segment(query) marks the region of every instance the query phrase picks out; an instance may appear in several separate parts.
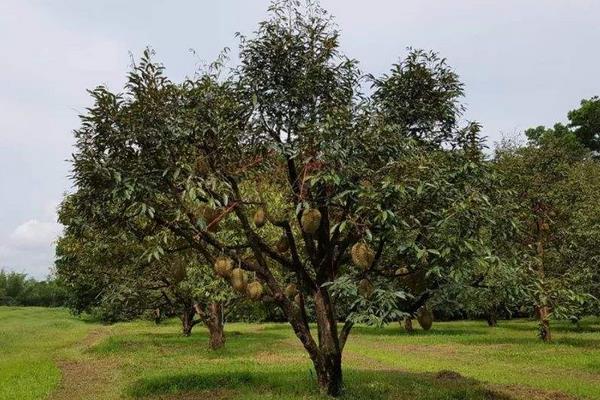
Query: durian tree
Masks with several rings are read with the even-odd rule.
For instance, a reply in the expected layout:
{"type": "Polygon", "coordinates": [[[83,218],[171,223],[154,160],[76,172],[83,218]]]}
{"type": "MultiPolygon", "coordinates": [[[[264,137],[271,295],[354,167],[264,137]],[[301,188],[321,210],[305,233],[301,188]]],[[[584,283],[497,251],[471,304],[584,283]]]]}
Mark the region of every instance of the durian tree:
{"type": "Polygon", "coordinates": [[[594,277],[597,273],[598,243],[596,200],[590,202],[599,189],[592,176],[597,176],[598,163],[589,151],[566,135],[547,135],[522,146],[507,141],[497,148],[495,160],[496,169],[503,176],[505,184],[514,192],[514,196],[504,207],[513,213],[513,217],[518,223],[518,230],[506,245],[527,273],[526,285],[530,308],[534,309],[539,322],[539,336],[544,342],[552,339],[550,319],[570,319],[576,321],[588,310],[596,308],[597,300],[591,294],[594,290],[594,277]],[[588,180],[583,178],[582,173],[592,178],[588,180]]]}
{"type": "MultiPolygon", "coordinates": [[[[460,183],[479,173],[468,158],[479,140],[476,126],[459,129],[461,85],[455,73],[433,53],[414,52],[382,79],[365,78],[354,61],[340,53],[338,32],[330,16],[314,2],[281,1],[272,4],[269,17],[250,38],[241,37],[239,66],[227,74],[222,59],[179,85],[167,79],[162,66],[151,61],[148,50],[129,75],[124,93],[116,94],[101,86],[90,92],[94,103],[82,117],[73,158],[73,174],[77,190],[77,214],[94,225],[126,227],[138,219],[146,220],[143,239],[159,259],[165,254],[164,235],[173,235],[214,266],[214,275],[226,279],[234,289],[253,300],[271,302],[279,306],[314,365],[319,387],[325,393],[336,396],[342,392],[342,352],[355,322],[382,324],[406,316],[402,308],[427,298],[411,299],[395,273],[399,268],[425,277],[449,274],[456,258],[450,252],[469,241],[479,225],[460,227],[452,216],[460,211],[464,219],[479,218],[475,208],[451,211],[449,206],[466,186],[460,183]],[[435,177],[433,187],[405,162],[413,159],[435,177]],[[421,223],[411,214],[417,208],[420,216],[437,213],[439,204],[445,204],[444,214],[421,223]],[[376,87],[371,98],[361,92],[362,85],[369,82],[376,87]],[[436,170],[436,159],[460,159],[436,170]],[[313,310],[316,326],[309,325],[308,306],[313,310]],[[454,230],[453,240],[443,242],[443,234],[454,230]],[[345,319],[338,318],[338,307],[346,307],[345,319]],[[423,192],[431,201],[421,202],[423,192]]],[[[463,208],[480,201],[478,195],[461,196],[463,208]]]]}
{"type": "Polygon", "coordinates": [[[125,230],[113,225],[102,230],[93,228],[93,224],[86,223],[75,213],[76,194],[65,198],[59,210],[59,221],[65,225],[65,232],[58,240],[56,250],[56,274],[68,289],[69,308],[76,313],[89,312],[106,322],[114,322],[136,318],[150,312],[154,313],[157,322],[164,317],[178,316],[182,323],[182,333],[186,336],[190,335],[193,327],[200,322],[209,329],[209,346],[214,349],[222,347],[225,341],[223,327],[225,311],[236,297],[229,287],[209,273],[212,268],[184,242],[177,243],[173,235],[163,236],[160,250],[156,249],[156,244],[143,239],[144,224],[137,220],[125,230]],[[159,257],[158,251],[164,253],[159,257]]]}

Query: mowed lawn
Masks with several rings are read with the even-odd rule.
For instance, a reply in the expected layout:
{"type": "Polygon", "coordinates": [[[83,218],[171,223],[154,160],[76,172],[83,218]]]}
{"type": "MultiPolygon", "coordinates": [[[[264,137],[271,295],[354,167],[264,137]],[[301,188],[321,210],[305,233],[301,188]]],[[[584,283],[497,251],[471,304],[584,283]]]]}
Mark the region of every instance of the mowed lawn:
{"type": "MultiPolygon", "coordinates": [[[[66,310],[0,307],[0,399],[187,399],[319,399],[310,362],[286,324],[227,324],[227,348],[216,352],[208,350],[206,331],[197,327],[190,338],[180,336],[178,320],[172,320],[159,326],[143,321],[105,326],[71,317],[66,310]]],[[[577,398],[600,399],[600,319],[588,319],[578,329],[568,323],[555,324],[555,341],[549,345],[536,340],[535,322],[521,320],[501,322],[498,328],[489,328],[479,321],[436,323],[430,332],[417,331],[409,336],[397,324],[381,329],[359,327],[351,334],[344,357],[344,368],[346,387],[345,399],[566,399],[577,398]]]]}

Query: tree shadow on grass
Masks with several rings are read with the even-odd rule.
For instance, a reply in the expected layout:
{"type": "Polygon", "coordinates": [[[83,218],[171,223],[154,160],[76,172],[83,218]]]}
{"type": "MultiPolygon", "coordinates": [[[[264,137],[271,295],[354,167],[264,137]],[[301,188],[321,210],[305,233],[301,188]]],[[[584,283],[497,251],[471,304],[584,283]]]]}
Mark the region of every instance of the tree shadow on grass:
{"type": "MultiPolygon", "coordinates": [[[[226,391],[231,394],[228,398],[234,399],[259,398],[298,399],[325,399],[317,391],[314,376],[299,370],[285,370],[279,369],[260,372],[237,371],[166,375],[138,379],[127,390],[128,394],[136,398],[178,398],[182,394],[187,399],[210,398],[210,392],[226,391]]],[[[476,380],[465,378],[454,372],[446,371],[435,374],[401,372],[392,370],[368,371],[348,369],[345,374],[346,389],[341,399],[350,400],[418,399],[425,400],[451,399],[496,400],[511,400],[515,397],[489,388],[476,380]]]]}
{"type": "MultiPolygon", "coordinates": [[[[600,326],[597,321],[583,321],[578,325],[565,321],[560,321],[551,323],[551,331],[559,333],[600,333],[600,326]]],[[[531,331],[535,332],[537,328],[537,322],[533,320],[525,322],[517,322],[507,321],[503,323],[503,321],[499,321],[499,327],[503,329],[518,331],[531,331]]]]}
{"type": "Polygon", "coordinates": [[[466,334],[473,335],[483,335],[487,333],[486,328],[450,328],[436,329],[435,325],[431,330],[427,331],[417,328],[411,333],[407,333],[403,328],[380,328],[359,326],[353,328],[353,334],[359,334],[366,337],[370,336],[411,337],[443,336],[461,336],[466,334]]]}
{"type": "MultiPolygon", "coordinates": [[[[431,330],[427,331],[417,329],[411,334],[406,333],[402,328],[396,329],[381,329],[369,327],[355,327],[352,334],[358,334],[364,338],[379,336],[414,338],[421,338],[425,337],[438,338],[448,337],[446,344],[477,345],[490,345],[494,344],[521,345],[544,344],[537,336],[536,327],[524,322],[511,322],[496,328],[484,326],[480,327],[448,328],[444,327],[436,329],[435,325],[431,330]],[[508,334],[504,335],[494,335],[498,330],[507,330],[529,332],[531,335],[517,336],[508,334]]],[[[567,337],[556,335],[550,345],[566,345],[575,347],[596,349],[600,348],[600,335],[596,337],[584,336],[579,337],[571,335],[567,337]]],[[[553,328],[554,333],[593,333],[600,332],[596,327],[589,325],[583,325],[579,328],[565,324],[556,324],[553,328]]]]}
{"type": "Polygon", "coordinates": [[[226,332],[226,347],[215,351],[208,349],[209,334],[204,330],[197,330],[191,336],[186,337],[179,333],[167,333],[161,332],[137,334],[133,335],[111,336],[89,349],[91,353],[109,354],[137,353],[141,351],[153,351],[157,349],[167,353],[175,353],[179,352],[188,353],[190,348],[194,348],[198,352],[205,348],[203,358],[220,358],[224,356],[245,357],[260,351],[266,351],[271,349],[279,343],[288,338],[286,334],[274,332],[226,332]]]}

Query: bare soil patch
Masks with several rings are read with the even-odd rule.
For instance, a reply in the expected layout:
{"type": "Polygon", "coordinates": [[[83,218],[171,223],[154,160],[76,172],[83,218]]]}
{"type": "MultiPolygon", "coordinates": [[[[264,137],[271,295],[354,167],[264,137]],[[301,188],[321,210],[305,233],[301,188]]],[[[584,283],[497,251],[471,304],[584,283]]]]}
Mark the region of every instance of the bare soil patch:
{"type": "MultiPolygon", "coordinates": [[[[118,360],[106,358],[100,359],[92,359],[88,357],[84,357],[79,360],[62,360],[58,361],[58,365],[61,371],[62,378],[58,388],[50,395],[49,400],[93,400],[101,398],[106,399],[114,397],[110,395],[114,388],[113,385],[116,381],[116,374],[118,371],[118,360]]],[[[77,346],[82,355],[87,350],[100,342],[109,334],[109,327],[102,327],[89,333],[77,346]]]]}

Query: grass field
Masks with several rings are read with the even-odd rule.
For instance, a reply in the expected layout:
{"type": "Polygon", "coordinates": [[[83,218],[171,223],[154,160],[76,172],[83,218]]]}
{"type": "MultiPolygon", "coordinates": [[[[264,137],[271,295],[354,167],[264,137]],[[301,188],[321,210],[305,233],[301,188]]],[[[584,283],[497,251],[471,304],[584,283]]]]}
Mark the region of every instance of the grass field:
{"type": "MultiPolygon", "coordinates": [[[[49,399],[53,400],[108,399],[319,399],[309,361],[287,325],[277,324],[230,324],[226,326],[227,340],[226,348],[215,353],[207,349],[206,331],[198,327],[190,338],[180,336],[178,321],[172,320],[158,327],[149,322],[141,321],[105,326],[74,318],[64,310],[0,307],[0,400],[49,399]]],[[[579,330],[567,323],[555,324],[555,342],[548,344],[540,343],[535,336],[535,322],[519,321],[501,322],[499,328],[488,328],[482,321],[435,323],[432,331],[407,335],[397,324],[383,329],[358,327],[350,337],[344,357],[345,399],[565,399],[577,398],[600,399],[600,320],[586,320],[579,330]]]]}

